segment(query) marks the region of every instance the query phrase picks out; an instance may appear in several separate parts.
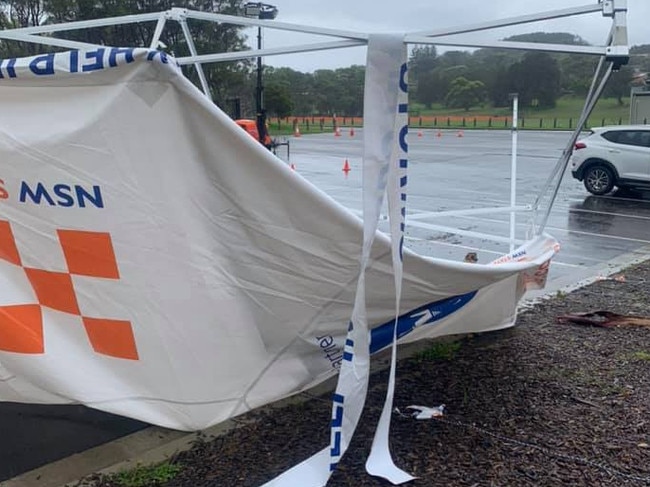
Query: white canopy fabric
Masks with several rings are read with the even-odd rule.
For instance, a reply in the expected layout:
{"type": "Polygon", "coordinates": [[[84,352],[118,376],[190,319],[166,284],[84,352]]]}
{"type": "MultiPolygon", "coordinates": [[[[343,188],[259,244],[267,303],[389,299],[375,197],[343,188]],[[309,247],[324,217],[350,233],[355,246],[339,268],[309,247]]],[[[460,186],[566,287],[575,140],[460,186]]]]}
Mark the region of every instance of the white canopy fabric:
{"type": "MultiPolygon", "coordinates": [[[[98,48],[0,62],[0,286],[0,400],[30,403],[77,403],[178,430],[199,430],[299,391],[336,374],[341,365],[359,275],[364,223],[294,171],[254,140],[200,93],[163,53],[141,49],[98,48]]],[[[400,316],[397,333],[402,341],[460,333],[494,330],[513,325],[518,301],[528,286],[543,285],[557,242],[544,234],[492,265],[478,265],[425,258],[404,250],[400,316]]],[[[377,232],[364,276],[371,353],[389,346],[392,340],[395,311],[395,287],[389,237],[377,232]]]]}

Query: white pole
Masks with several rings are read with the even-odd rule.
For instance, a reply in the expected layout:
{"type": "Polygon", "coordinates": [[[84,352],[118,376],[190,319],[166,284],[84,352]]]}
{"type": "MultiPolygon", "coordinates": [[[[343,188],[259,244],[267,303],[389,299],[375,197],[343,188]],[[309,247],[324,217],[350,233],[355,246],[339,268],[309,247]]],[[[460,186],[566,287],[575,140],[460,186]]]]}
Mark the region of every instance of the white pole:
{"type": "MultiPolygon", "coordinates": [[[[193,39],[192,35],[187,24],[187,20],[183,17],[178,20],[180,24],[186,40],[189,49],[192,56],[195,57],[197,56],[197,51],[193,39]]],[[[197,71],[202,88],[205,96],[211,100],[212,96],[210,88],[201,63],[196,62],[194,65],[197,71]]]]}
{"type": "Polygon", "coordinates": [[[158,19],[156,26],[150,45],[150,49],[159,49],[159,42],[167,20],[166,13],[161,13],[158,19]]]}
{"type": "MultiPolygon", "coordinates": [[[[517,168],[517,154],[518,132],[518,94],[514,93],[512,96],[513,104],[512,127],[512,144],[511,167],[510,203],[513,208],[516,206],[516,190],[517,168]]],[[[510,217],[510,252],[514,251],[515,248],[516,212],[511,210],[510,217]]]]}

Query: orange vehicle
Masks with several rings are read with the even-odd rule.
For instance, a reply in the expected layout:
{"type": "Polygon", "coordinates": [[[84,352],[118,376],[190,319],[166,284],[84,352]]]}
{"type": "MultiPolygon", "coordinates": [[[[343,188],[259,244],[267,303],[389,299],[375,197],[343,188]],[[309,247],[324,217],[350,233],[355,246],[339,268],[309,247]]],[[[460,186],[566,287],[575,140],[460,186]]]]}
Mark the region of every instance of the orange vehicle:
{"type": "Polygon", "coordinates": [[[238,125],[257,140],[259,141],[259,133],[257,129],[256,121],[249,119],[239,119],[234,121],[238,125]]]}
{"type": "Polygon", "coordinates": [[[261,139],[256,120],[249,119],[239,119],[234,122],[242,128],[254,138],[264,145],[266,147],[271,149],[273,142],[266,129],[264,135],[261,139]]]}

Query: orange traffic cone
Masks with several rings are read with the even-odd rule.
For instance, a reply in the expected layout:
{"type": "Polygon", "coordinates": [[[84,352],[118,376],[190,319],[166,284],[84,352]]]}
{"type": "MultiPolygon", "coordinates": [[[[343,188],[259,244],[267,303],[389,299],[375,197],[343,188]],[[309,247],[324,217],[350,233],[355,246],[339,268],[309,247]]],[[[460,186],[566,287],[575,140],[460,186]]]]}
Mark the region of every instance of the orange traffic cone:
{"type": "Polygon", "coordinates": [[[461,130],[460,130],[457,135],[457,137],[462,137],[464,136],[464,132],[461,130]]]}
{"type": "Polygon", "coordinates": [[[348,159],[345,159],[344,164],[342,170],[345,174],[347,176],[351,169],[348,159]]]}
{"type": "Polygon", "coordinates": [[[441,130],[438,130],[437,134],[435,135],[440,138],[441,136],[442,138],[442,134],[441,130]]]}
{"type": "Polygon", "coordinates": [[[355,134],[354,127],[351,127],[350,130],[349,135],[350,133],[350,137],[354,137],[355,134]]]}
{"type": "Polygon", "coordinates": [[[417,136],[420,137],[424,136],[423,135],[422,131],[418,131],[418,132],[417,136]]]}
{"type": "Polygon", "coordinates": [[[340,128],[336,127],[334,133],[334,134],[336,137],[340,137],[341,135],[340,128]]]}
{"type": "Polygon", "coordinates": [[[294,133],[294,137],[301,137],[301,135],[300,130],[298,126],[296,126],[295,129],[294,133]]]}

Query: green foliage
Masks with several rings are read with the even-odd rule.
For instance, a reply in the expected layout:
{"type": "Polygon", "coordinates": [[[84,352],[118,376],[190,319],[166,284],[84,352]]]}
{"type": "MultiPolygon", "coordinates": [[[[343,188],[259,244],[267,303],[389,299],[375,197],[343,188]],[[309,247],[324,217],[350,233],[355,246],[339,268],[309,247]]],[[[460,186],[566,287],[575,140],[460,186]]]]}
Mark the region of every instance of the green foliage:
{"type": "Polygon", "coordinates": [[[437,52],[435,46],[426,45],[428,46],[416,46],[413,50],[409,62],[409,71],[412,82],[417,82],[418,78],[434,69],[438,65],[437,52]]]}
{"type": "Polygon", "coordinates": [[[632,356],[635,360],[644,361],[650,361],[650,352],[640,351],[633,353],[632,356]]]}
{"type": "Polygon", "coordinates": [[[177,464],[173,464],[166,462],[158,465],[148,466],[139,466],[131,470],[120,472],[109,476],[109,481],[122,487],[151,487],[164,484],[174,479],[182,470],[182,466],[177,464]]]}
{"type": "Polygon", "coordinates": [[[628,66],[623,66],[618,72],[614,72],[610,77],[605,88],[603,95],[609,97],[615,98],[622,107],[623,104],[623,98],[630,95],[630,84],[633,74],[632,69],[628,66]]]}
{"type": "Polygon", "coordinates": [[[420,99],[419,87],[426,89],[429,83],[427,79],[437,64],[437,51],[435,46],[415,46],[412,52],[409,61],[409,71],[408,75],[409,81],[409,88],[410,96],[414,99],[420,99]]]}
{"type": "MultiPolygon", "coordinates": [[[[164,11],[174,7],[236,15],[241,11],[240,0],[50,0],[0,0],[0,28],[26,27],[51,23],[90,20],[99,18],[164,11]]],[[[204,64],[204,71],[215,102],[221,104],[232,98],[253,99],[252,66],[250,61],[204,64]]],[[[136,23],[69,31],[64,34],[67,39],[100,45],[120,47],[148,47],[156,26],[155,22],[136,23]]],[[[240,33],[243,27],[220,23],[189,21],[188,26],[193,36],[198,53],[221,51],[234,51],[247,49],[244,36],[240,33]]],[[[190,51],[180,26],[174,22],[168,22],[161,38],[167,52],[179,57],[189,55],[190,51]]],[[[0,43],[0,58],[17,57],[62,50],[54,47],[5,41],[0,43]]],[[[184,72],[195,84],[199,84],[197,72],[193,67],[184,67],[184,72]]]]}
{"type": "Polygon", "coordinates": [[[579,36],[574,34],[561,32],[537,32],[510,36],[504,40],[508,41],[523,42],[530,42],[554,44],[581,45],[589,45],[586,41],[579,36]]]}
{"type": "Polygon", "coordinates": [[[452,81],[460,77],[464,77],[467,73],[467,68],[464,64],[456,65],[450,65],[442,64],[422,78],[422,85],[419,89],[420,101],[430,106],[431,104],[444,102],[447,94],[451,86],[452,81]]]}
{"type": "Polygon", "coordinates": [[[267,111],[270,115],[283,118],[289,116],[292,111],[292,105],[290,93],[287,87],[274,84],[272,85],[268,85],[264,90],[264,104],[267,111]]]}
{"type": "MultiPolygon", "coordinates": [[[[571,54],[551,54],[504,49],[487,48],[473,51],[449,51],[439,54],[435,46],[415,46],[411,53],[409,79],[410,99],[429,108],[445,103],[447,112],[456,107],[468,111],[488,99],[493,107],[509,107],[509,92],[519,92],[522,113],[553,108],[562,95],[584,95],[590,85],[597,61],[594,57],[571,54]],[[458,84],[460,78],[483,85],[458,84]]],[[[304,115],[360,116],[363,110],[364,66],[359,66],[303,73],[287,68],[274,68],[266,66],[264,71],[266,109],[275,116],[304,115]]],[[[239,15],[243,4],[242,0],[0,0],[0,29],[163,11],[174,7],[239,15]]],[[[215,102],[223,108],[229,108],[236,100],[240,101],[244,117],[253,117],[256,80],[256,62],[249,60],[206,64],[203,68],[215,102]]],[[[109,46],[148,47],[155,28],[155,22],[145,22],[65,32],[65,38],[109,46]]],[[[198,53],[249,49],[241,27],[227,24],[189,20],[188,25],[193,35],[198,53]]],[[[634,74],[650,72],[650,44],[632,46],[630,64],[611,76],[604,96],[614,98],[622,108],[634,74]]],[[[572,33],[536,32],[505,38],[506,41],[587,45],[585,41],[572,33]]],[[[189,49],[179,25],[169,21],[161,39],[167,52],[178,57],[188,55],[189,49]]],[[[9,41],[0,41],[0,59],[32,55],[61,49],[9,41]]],[[[183,66],[184,73],[198,86],[198,74],[193,66],[183,66]]]]}
{"type": "Polygon", "coordinates": [[[529,52],[524,55],[522,61],[516,63],[509,68],[510,85],[511,91],[519,93],[519,102],[523,106],[554,107],[557,99],[560,94],[560,69],[557,61],[547,53],[539,52],[529,52]]]}
{"type": "Polygon", "coordinates": [[[440,341],[438,342],[434,342],[430,347],[415,355],[415,359],[418,361],[451,360],[460,349],[462,343],[455,341],[440,341]]]}
{"type": "MultiPolygon", "coordinates": [[[[312,74],[308,73],[302,73],[286,67],[279,68],[267,66],[264,73],[264,83],[268,86],[276,86],[281,87],[290,98],[293,113],[304,114],[310,114],[314,112],[313,103],[313,83],[312,74]]],[[[267,102],[267,109],[270,109],[267,102]]]]}
{"type": "MultiPolygon", "coordinates": [[[[421,103],[427,107],[444,102],[450,88],[451,81],[459,76],[484,82],[487,95],[494,107],[509,106],[509,92],[519,92],[522,106],[528,105],[537,109],[552,107],[559,96],[569,94],[584,96],[588,90],[599,59],[592,56],[563,53],[550,54],[491,48],[484,48],[470,53],[463,51],[451,51],[435,55],[422,51],[413,51],[410,76],[415,85],[411,91],[411,100],[421,103]]],[[[618,73],[613,74],[605,95],[622,101],[622,96],[629,96],[631,73],[650,71],[650,45],[632,46],[629,68],[624,68],[618,73]]],[[[506,38],[505,41],[558,44],[587,45],[585,40],[573,34],[552,32],[536,32],[506,38]]]]}
{"type": "Polygon", "coordinates": [[[446,106],[453,108],[463,107],[467,112],[473,106],[481,104],[485,98],[485,86],[483,82],[476,80],[471,81],[461,76],[453,80],[450,85],[450,88],[445,99],[446,106]]]}
{"type": "Polygon", "coordinates": [[[284,86],[292,102],[294,114],[307,115],[318,114],[322,115],[353,116],[361,116],[363,111],[363,96],[365,77],[365,68],[361,66],[352,66],[333,70],[318,70],[313,73],[302,73],[286,68],[269,68],[265,75],[265,83],[269,86],[284,86]]]}

